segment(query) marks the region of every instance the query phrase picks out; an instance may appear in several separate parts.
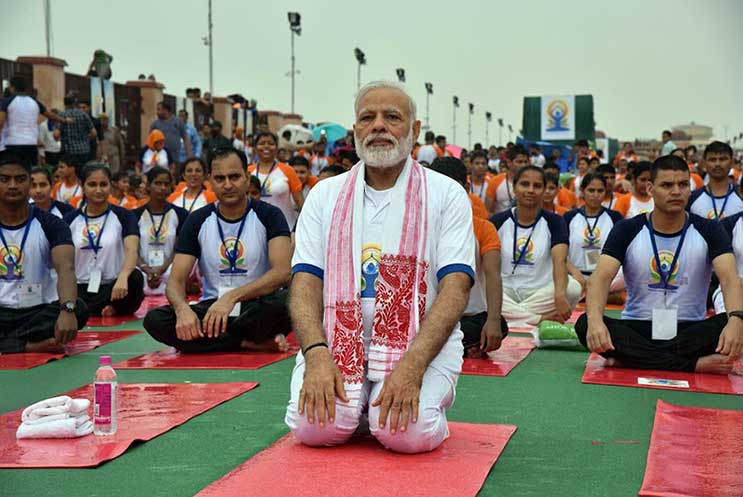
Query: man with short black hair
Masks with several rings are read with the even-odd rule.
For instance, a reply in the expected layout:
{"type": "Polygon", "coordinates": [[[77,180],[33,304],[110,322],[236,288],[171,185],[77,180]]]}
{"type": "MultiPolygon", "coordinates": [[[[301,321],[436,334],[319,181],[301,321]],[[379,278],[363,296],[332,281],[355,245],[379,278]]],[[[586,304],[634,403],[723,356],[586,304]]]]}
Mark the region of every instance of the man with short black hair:
{"type": "Polygon", "coordinates": [[[730,239],[720,223],[684,212],[690,193],[690,172],[684,160],[674,156],[663,156],[653,163],[648,190],[654,201],[654,210],[619,222],[614,226],[604,246],[597,268],[588,282],[587,313],[580,317],[576,325],[576,331],[583,345],[607,358],[606,366],[728,374],[743,351],[743,285],[738,275],[730,239]],[[623,270],[627,293],[627,301],[621,320],[604,316],[609,287],[621,266],[623,270]],[[713,268],[720,281],[725,305],[730,312],[706,319],[708,289],[713,268]]]}
{"type": "Polygon", "coordinates": [[[714,141],[707,146],[703,153],[703,166],[707,173],[707,185],[692,192],[689,202],[688,210],[693,213],[709,219],[721,220],[743,211],[743,201],[740,196],[732,175],[733,150],[728,144],[718,141],[714,141]]]}
{"type": "Polygon", "coordinates": [[[74,266],[74,251],[70,229],[62,220],[28,202],[31,185],[30,168],[20,157],[6,151],[0,155],[0,354],[27,352],[64,352],[64,345],[76,337],[78,329],[84,327],[87,319],[85,304],[77,298],[77,288],[74,266]],[[52,269],[57,270],[56,282],[51,275],[52,269]]]}
{"type": "Polygon", "coordinates": [[[65,110],[59,115],[65,119],[65,123],[61,125],[61,131],[62,151],[68,164],[74,166],[77,176],[81,176],[82,169],[88,161],[90,157],[90,140],[96,138],[97,134],[93,122],[88,114],[77,108],[75,98],[67,95],[64,99],[65,110]]]}
{"type": "Polygon", "coordinates": [[[425,144],[420,147],[414,155],[419,162],[424,162],[430,165],[438,157],[444,156],[444,150],[439,148],[435,143],[435,134],[431,131],[427,131],[425,134],[425,144]]]}
{"type": "Polygon", "coordinates": [[[506,172],[496,175],[489,184],[486,194],[486,205],[490,213],[499,213],[509,209],[513,206],[514,201],[513,186],[513,179],[518,171],[529,164],[529,159],[528,152],[520,145],[516,145],[509,150],[507,154],[508,159],[506,172]]]}
{"type": "Polygon", "coordinates": [[[669,130],[664,130],[662,133],[662,147],[660,152],[660,156],[670,155],[673,151],[677,148],[675,143],[671,139],[673,133],[669,130]]]}
{"type": "Polygon", "coordinates": [[[223,149],[232,148],[232,145],[229,139],[222,134],[222,125],[220,121],[213,121],[209,126],[210,133],[208,138],[203,143],[203,153],[207,162],[210,162],[213,154],[219,149],[223,149]]]}
{"type": "Polygon", "coordinates": [[[39,116],[42,115],[53,121],[62,122],[61,118],[56,114],[47,110],[44,105],[31,95],[25,79],[20,76],[15,76],[10,79],[9,96],[0,100],[0,134],[4,135],[4,145],[7,150],[14,153],[30,166],[35,165],[38,161],[39,127],[39,116]]]}
{"type": "Polygon", "coordinates": [[[291,253],[290,232],[282,212],[274,206],[258,200],[249,199],[246,194],[249,182],[244,163],[236,150],[230,149],[215,154],[210,164],[210,184],[219,201],[208,205],[189,215],[180,232],[166,292],[170,305],[155,309],[147,314],[143,324],[148,333],[157,340],[185,352],[199,353],[243,350],[286,351],[288,347],[285,337],[291,329],[286,302],[286,291],[281,289],[289,283],[291,272],[291,253]],[[200,302],[192,306],[186,301],[186,285],[196,262],[202,275],[202,296],[200,302]]]}
{"type": "Polygon", "coordinates": [[[162,132],[165,137],[165,147],[170,164],[174,164],[179,154],[181,139],[183,141],[187,157],[191,157],[191,143],[183,123],[173,115],[171,106],[167,102],[163,101],[157,104],[156,110],[158,118],[151,124],[149,131],[156,129],[162,132]]]}

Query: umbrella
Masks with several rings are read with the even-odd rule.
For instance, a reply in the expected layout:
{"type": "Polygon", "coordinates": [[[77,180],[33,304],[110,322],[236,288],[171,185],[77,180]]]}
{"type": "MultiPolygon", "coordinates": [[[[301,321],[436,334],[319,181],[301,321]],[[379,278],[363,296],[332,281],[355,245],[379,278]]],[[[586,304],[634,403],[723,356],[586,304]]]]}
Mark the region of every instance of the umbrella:
{"type": "Polygon", "coordinates": [[[446,146],[446,151],[448,151],[452,157],[460,158],[463,148],[456,145],[450,144],[446,146]]]}
{"type": "Polygon", "coordinates": [[[347,135],[347,129],[337,124],[331,123],[328,123],[318,126],[313,129],[313,141],[320,141],[321,137],[321,132],[325,131],[326,138],[328,143],[330,144],[342,139],[347,135]]]}

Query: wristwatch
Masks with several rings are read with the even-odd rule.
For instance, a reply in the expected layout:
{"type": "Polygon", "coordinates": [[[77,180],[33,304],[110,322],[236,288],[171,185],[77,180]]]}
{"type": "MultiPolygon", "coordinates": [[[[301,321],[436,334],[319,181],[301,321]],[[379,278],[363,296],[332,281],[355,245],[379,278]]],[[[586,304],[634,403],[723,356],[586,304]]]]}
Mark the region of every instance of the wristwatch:
{"type": "Polygon", "coordinates": [[[740,318],[738,319],[743,319],[743,310],[737,310],[735,311],[731,311],[727,313],[728,318],[735,317],[740,318]]]}
{"type": "Polygon", "coordinates": [[[74,301],[69,301],[65,302],[60,305],[60,310],[65,311],[70,313],[74,313],[76,310],[76,302],[74,301]]]}

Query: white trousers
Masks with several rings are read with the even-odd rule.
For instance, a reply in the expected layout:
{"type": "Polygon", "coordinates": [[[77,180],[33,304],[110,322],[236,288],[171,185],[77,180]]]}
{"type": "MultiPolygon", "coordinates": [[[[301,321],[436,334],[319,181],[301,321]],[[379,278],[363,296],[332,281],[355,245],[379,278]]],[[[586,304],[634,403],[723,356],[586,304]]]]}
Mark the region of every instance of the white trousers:
{"type": "Polygon", "coordinates": [[[455,388],[458,375],[447,374],[431,366],[425,372],[419,399],[419,415],[416,423],[409,422],[406,431],[400,431],[399,426],[395,434],[390,434],[390,425],[388,421],[383,429],[379,428],[380,407],[374,407],[370,405],[380,394],[384,382],[373,383],[366,380],[362,388],[361,398],[358,407],[349,407],[336,398],[336,416],[333,424],[326,422],[324,427],[319,426],[316,415],[314,424],[309,423],[306,416],[298,413],[298,401],[304,378],[305,364],[302,354],[298,354],[291,381],[291,396],[286,413],[285,422],[295,436],[303,443],[310,446],[330,446],[342,444],[348,441],[362,423],[367,412],[370,433],[386,448],[396,452],[407,453],[418,453],[430,451],[436,448],[449,436],[448,425],[445,410],[453,405],[455,397],[455,388]]]}
{"type": "Polygon", "coordinates": [[[167,270],[161,276],[161,284],[156,288],[150,288],[147,282],[147,276],[143,271],[142,273],[145,282],[144,285],[144,294],[147,296],[161,295],[165,295],[166,286],[169,278],[171,266],[169,266],[167,270]]]}
{"type": "MultiPolygon", "coordinates": [[[[503,287],[503,295],[502,314],[506,319],[509,325],[515,327],[529,327],[536,326],[541,320],[543,315],[556,311],[554,300],[554,284],[552,283],[540,289],[523,289],[507,287],[503,287]]],[[[566,296],[570,307],[574,310],[580,298],[582,290],[581,285],[569,275],[566,296]]]]}

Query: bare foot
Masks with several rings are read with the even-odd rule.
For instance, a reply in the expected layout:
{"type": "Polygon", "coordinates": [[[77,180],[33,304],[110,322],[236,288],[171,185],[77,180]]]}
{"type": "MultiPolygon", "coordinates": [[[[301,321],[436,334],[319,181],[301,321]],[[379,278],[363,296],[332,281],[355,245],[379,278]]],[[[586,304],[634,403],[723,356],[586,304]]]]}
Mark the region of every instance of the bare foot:
{"type": "Polygon", "coordinates": [[[604,367],[622,368],[621,364],[617,359],[613,358],[607,358],[604,363],[604,367]]]}
{"type": "Polygon", "coordinates": [[[734,363],[729,360],[728,356],[717,354],[713,354],[707,356],[701,357],[697,360],[695,372],[713,374],[728,375],[732,372],[734,363]]]}
{"type": "Polygon", "coordinates": [[[256,343],[251,341],[245,340],[241,342],[241,348],[248,350],[263,352],[287,352],[289,347],[286,338],[283,334],[278,334],[272,340],[270,339],[260,343],[256,343]]]}
{"type": "Polygon", "coordinates": [[[112,305],[107,305],[102,309],[101,314],[102,317],[112,317],[116,315],[116,312],[112,305]]]}
{"type": "Polygon", "coordinates": [[[55,338],[51,338],[38,342],[27,342],[25,347],[25,351],[31,353],[64,353],[65,349],[63,345],[58,343],[55,338]]]}

